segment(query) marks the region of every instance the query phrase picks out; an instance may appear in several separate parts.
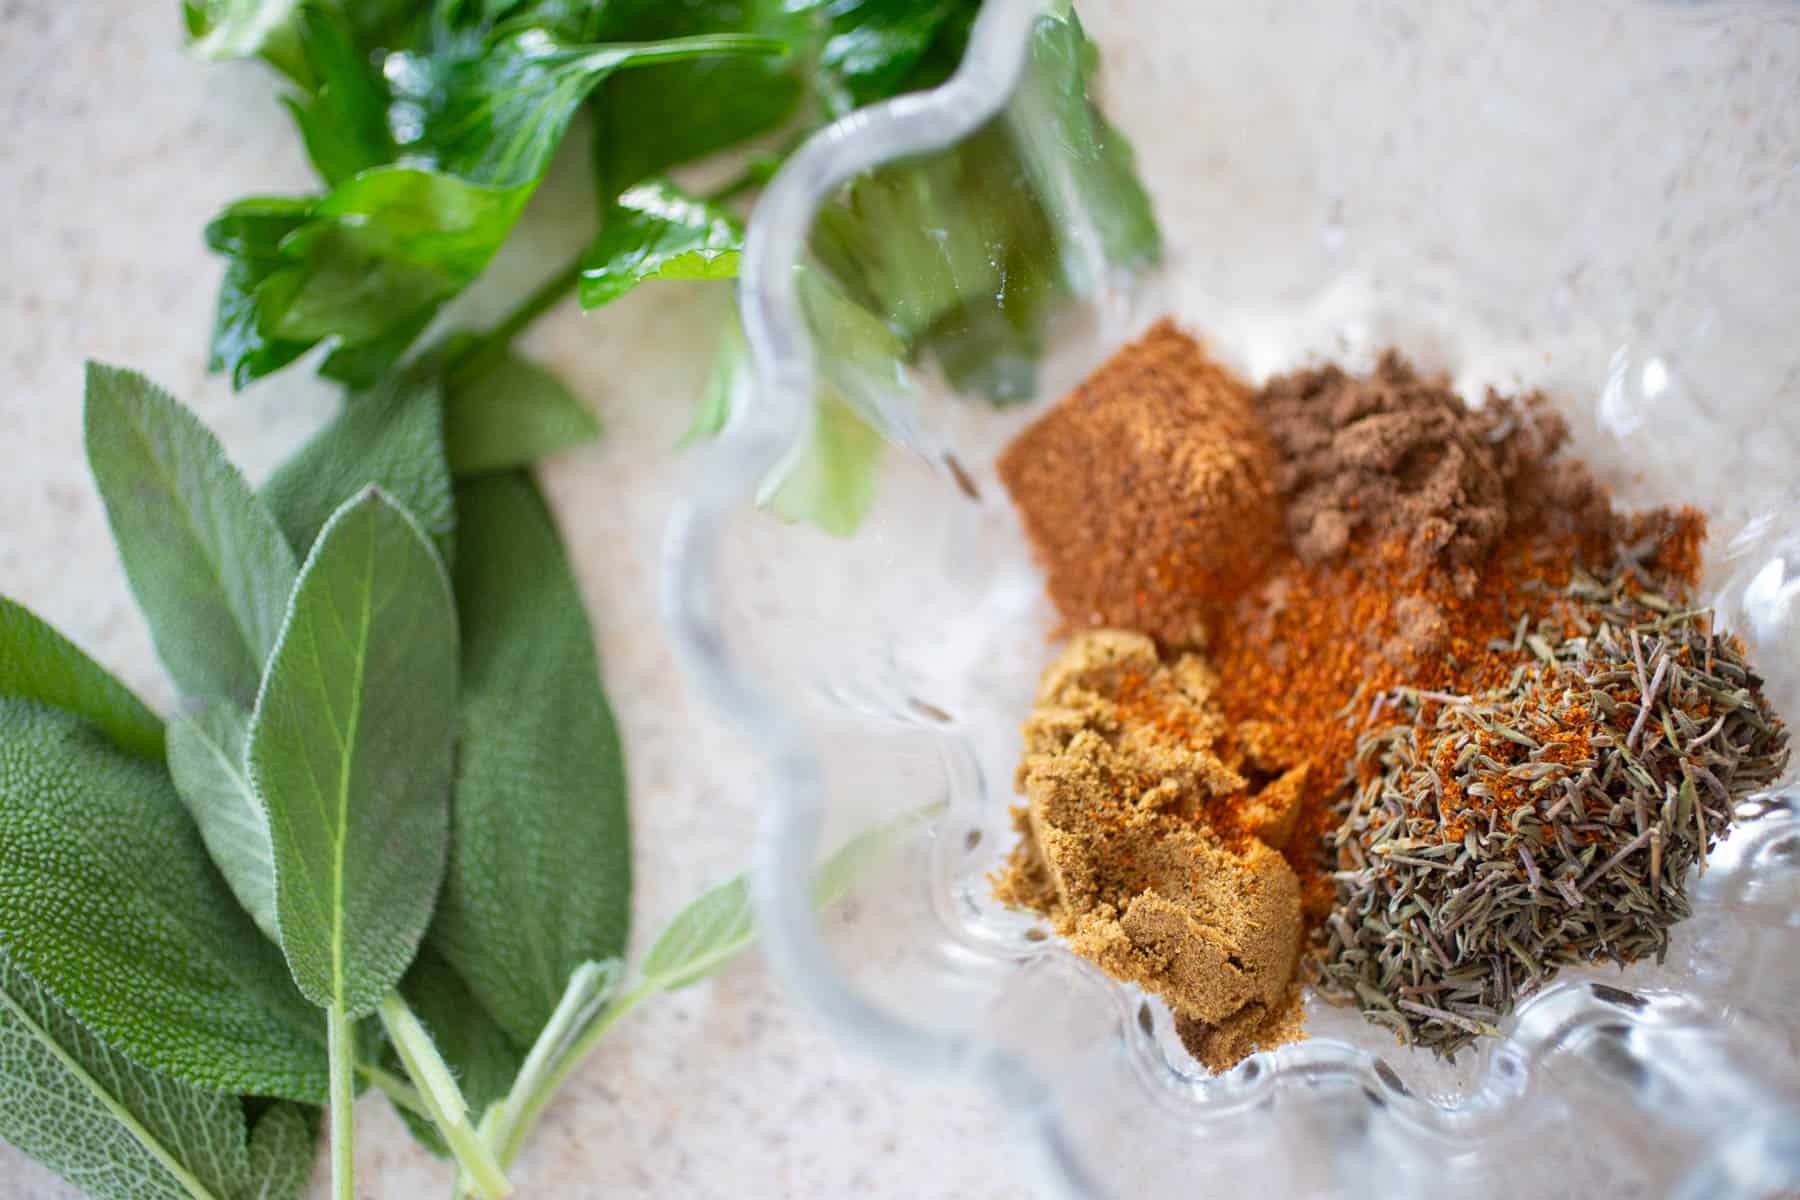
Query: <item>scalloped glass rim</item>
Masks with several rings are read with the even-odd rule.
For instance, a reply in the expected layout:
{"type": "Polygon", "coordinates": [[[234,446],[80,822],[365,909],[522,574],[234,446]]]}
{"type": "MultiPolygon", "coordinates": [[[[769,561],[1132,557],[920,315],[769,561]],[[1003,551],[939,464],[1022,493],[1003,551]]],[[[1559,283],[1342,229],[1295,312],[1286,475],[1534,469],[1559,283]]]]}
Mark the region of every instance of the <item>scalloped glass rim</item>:
{"type": "MultiPolygon", "coordinates": [[[[1018,1114],[1050,1185],[1067,1195],[1099,1195],[1108,1190],[1087,1167],[1066,1111],[1023,1059],[977,1037],[949,1036],[908,1023],[867,1000],[842,976],[826,947],[806,884],[826,813],[827,788],[799,715],[786,709],[727,648],[714,572],[725,523],[804,438],[815,371],[794,281],[816,210],[845,180],[885,162],[954,144],[1002,109],[1024,66],[1029,30],[1047,6],[1044,0],[988,0],[962,68],[945,86],[858,112],[810,139],[774,180],[755,212],[742,264],[741,310],[754,365],[756,392],[702,457],[666,531],[661,585],[664,615],[685,672],[766,760],[763,816],[754,853],[753,889],[767,955],[778,974],[843,1037],[907,1068],[979,1079],[1018,1114]]],[[[1344,1086],[1364,1109],[1347,1160],[1380,1195],[1423,1190],[1439,1157],[1515,1120],[1533,1070],[1557,1056],[1572,1056],[1588,1069],[1622,1071],[1634,1095],[1671,1126],[1708,1134],[1708,1152],[1697,1157],[1676,1188],[1683,1197],[1747,1194],[1800,1179],[1800,1111],[1746,1076],[1715,1035],[1718,1016],[1673,991],[1631,990],[1570,978],[1545,989],[1520,1008],[1507,1038],[1490,1048],[1459,1104],[1441,1104],[1414,1094],[1381,1057],[1325,1036],[1257,1056],[1223,1077],[1186,1074],[1173,1067],[1170,1024],[1124,988],[1101,982],[1116,1002],[1121,1030],[1143,1029],[1130,1057],[1145,1094],[1189,1119],[1247,1113],[1290,1086],[1344,1086]]],[[[1716,868],[1701,880],[1697,903],[1730,903],[1776,877],[1780,896],[1790,895],[1800,856],[1800,825],[1791,790],[1752,805],[1754,820],[1728,840],[1716,868]]],[[[1792,600],[1793,573],[1775,551],[1794,550],[1792,534],[1750,523],[1724,555],[1747,564],[1719,597],[1736,627],[1792,600]]]]}

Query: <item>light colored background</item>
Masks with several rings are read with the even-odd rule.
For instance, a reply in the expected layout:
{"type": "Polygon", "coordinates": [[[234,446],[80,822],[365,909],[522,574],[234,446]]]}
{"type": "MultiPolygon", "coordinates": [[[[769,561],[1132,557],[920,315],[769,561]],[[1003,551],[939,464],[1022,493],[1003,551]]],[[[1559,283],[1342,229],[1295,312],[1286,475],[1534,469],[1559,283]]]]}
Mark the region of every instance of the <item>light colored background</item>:
{"type": "MultiPolygon", "coordinates": [[[[303,364],[238,396],[205,369],[205,344],[220,267],[200,241],[204,221],[224,203],[252,192],[310,191],[315,185],[268,72],[254,64],[200,65],[181,54],[177,0],[0,0],[0,590],[43,614],[165,711],[171,697],[113,554],[102,510],[83,462],[79,421],[82,359],[92,357],[141,369],[192,405],[255,482],[329,414],[332,395],[303,364]]],[[[789,1001],[753,955],[705,985],[646,1004],[611,1036],[564,1092],[514,1173],[523,1196],[1023,1197],[1009,1149],[998,1114],[978,1097],[920,1086],[840,1047],[789,1001]]],[[[724,740],[684,692],[655,620],[653,567],[658,539],[680,474],[674,444],[685,427],[730,293],[722,285],[649,288],[587,319],[571,305],[539,322],[522,344],[592,403],[607,427],[604,441],[550,464],[541,472],[580,571],[629,761],[636,851],[635,950],[692,895],[743,868],[754,820],[744,749],[724,740]]],[[[358,1109],[358,1194],[392,1200],[444,1194],[449,1173],[414,1145],[381,1100],[367,1097],[358,1109]]],[[[0,1198],[62,1200],[78,1193],[10,1148],[0,1144],[0,1198]]],[[[494,266],[516,295],[573,249],[527,241],[494,266]]],[[[536,224],[585,231],[580,191],[566,178],[539,198],[536,224]]]]}

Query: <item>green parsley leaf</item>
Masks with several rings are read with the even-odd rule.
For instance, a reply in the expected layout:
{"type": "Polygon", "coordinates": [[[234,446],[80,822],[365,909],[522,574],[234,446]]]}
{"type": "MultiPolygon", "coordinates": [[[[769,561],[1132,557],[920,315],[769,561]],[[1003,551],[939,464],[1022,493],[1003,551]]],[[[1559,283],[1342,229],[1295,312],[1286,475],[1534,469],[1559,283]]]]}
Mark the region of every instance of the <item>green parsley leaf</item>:
{"type": "MultiPolygon", "coordinates": [[[[364,352],[353,366],[340,358],[339,372],[364,380],[396,359],[439,306],[476,278],[510,232],[580,104],[592,89],[617,70],[720,54],[764,54],[781,47],[770,39],[726,35],[641,44],[569,44],[536,27],[499,37],[476,55],[394,51],[384,71],[393,82],[387,118],[400,157],[343,179],[317,200],[267,200],[235,204],[212,223],[208,243],[229,257],[213,341],[215,366],[229,371],[237,387],[278,368],[320,341],[333,341],[339,354],[364,352]]],[[[330,157],[321,167],[328,176],[339,169],[330,157]]]]}
{"type": "Polygon", "coordinates": [[[596,308],[615,300],[642,282],[660,279],[704,280],[736,277],[743,244],[743,230],[731,213],[687,195],[665,179],[654,179],[635,185],[620,195],[605,215],[599,235],[583,263],[579,296],[583,308],[596,308]]]}
{"type": "Polygon", "coordinates": [[[370,56],[356,41],[356,33],[343,11],[310,4],[299,11],[298,30],[301,45],[317,81],[310,95],[285,98],[310,158],[327,184],[338,184],[362,170],[391,161],[396,150],[387,123],[388,90],[370,56]]]}

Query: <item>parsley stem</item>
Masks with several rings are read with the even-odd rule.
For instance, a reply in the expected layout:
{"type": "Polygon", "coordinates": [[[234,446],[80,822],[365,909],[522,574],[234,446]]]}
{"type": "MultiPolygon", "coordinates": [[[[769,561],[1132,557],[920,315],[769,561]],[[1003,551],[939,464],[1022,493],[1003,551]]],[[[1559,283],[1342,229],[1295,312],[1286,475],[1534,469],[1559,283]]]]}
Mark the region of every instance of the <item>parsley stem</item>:
{"type": "Polygon", "coordinates": [[[332,1005],[327,1011],[329,1072],[329,1102],[333,1200],[355,1200],[353,1144],[354,1050],[352,1024],[341,1008],[332,1005]]]}
{"type": "Polygon", "coordinates": [[[502,348],[534,321],[574,289],[580,278],[586,254],[585,249],[531,293],[493,329],[483,337],[481,345],[474,353],[484,352],[489,347],[502,348]]]}

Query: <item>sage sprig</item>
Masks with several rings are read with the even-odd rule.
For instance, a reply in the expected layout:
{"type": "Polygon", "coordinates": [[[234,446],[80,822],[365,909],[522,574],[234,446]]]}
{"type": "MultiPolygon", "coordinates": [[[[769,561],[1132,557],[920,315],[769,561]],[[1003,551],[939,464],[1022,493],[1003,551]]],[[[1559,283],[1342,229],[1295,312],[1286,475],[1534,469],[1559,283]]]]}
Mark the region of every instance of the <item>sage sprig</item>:
{"type": "MultiPolygon", "coordinates": [[[[631,876],[623,762],[580,596],[552,517],[527,474],[487,471],[452,489],[441,386],[397,386],[360,397],[255,493],[232,467],[215,439],[177,400],[128,370],[90,369],[87,432],[99,483],[156,643],[184,696],[169,726],[39,617],[0,600],[0,1082],[53,1079],[71,1099],[50,1115],[0,1103],[0,1132],[101,1196],[286,1197],[303,1187],[318,1121],[295,1104],[267,1109],[246,1135],[244,1095],[328,1105],[336,1195],[353,1194],[352,1097],[374,1082],[430,1148],[457,1159],[458,1185],[490,1199],[508,1193],[505,1172],[559,1088],[607,1029],[649,996],[697,981],[738,954],[754,936],[742,878],[702,896],[664,931],[621,991],[631,876]],[[247,698],[242,678],[255,660],[260,681],[247,698]]],[[[849,845],[821,871],[822,903],[891,831],[849,845]]]]}

